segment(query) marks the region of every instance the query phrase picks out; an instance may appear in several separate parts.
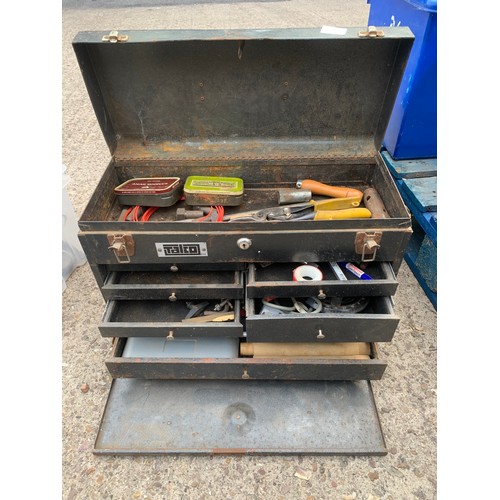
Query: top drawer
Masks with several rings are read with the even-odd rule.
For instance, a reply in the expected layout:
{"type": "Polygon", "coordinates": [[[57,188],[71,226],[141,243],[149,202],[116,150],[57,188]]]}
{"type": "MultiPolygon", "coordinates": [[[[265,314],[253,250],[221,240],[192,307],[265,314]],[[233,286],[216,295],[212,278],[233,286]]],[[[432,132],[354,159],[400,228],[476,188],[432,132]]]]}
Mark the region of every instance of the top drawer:
{"type": "MultiPolygon", "coordinates": [[[[410,216],[385,165],[381,161],[367,158],[366,162],[341,164],[337,161],[320,165],[312,160],[296,165],[291,163],[271,166],[257,165],[239,167],[240,161],[219,168],[193,163],[191,167],[159,164],[141,165],[110,163],[79,221],[81,243],[90,264],[120,265],[125,268],[130,265],[168,265],[209,263],[278,262],[367,261],[392,262],[396,273],[411,233],[410,216]],[[187,175],[216,175],[243,178],[245,187],[242,205],[235,207],[225,207],[225,215],[229,219],[219,222],[204,220],[177,220],[177,211],[186,207],[185,201],[180,201],[173,206],[160,208],[146,221],[136,222],[126,219],[127,207],[120,204],[113,192],[114,187],[128,179],[144,175],[145,170],[152,176],[177,176],[184,180],[187,175]],[[383,201],[388,217],[382,218],[310,219],[315,214],[313,206],[306,203],[305,212],[294,212],[298,216],[275,218],[284,210],[291,210],[290,205],[280,205],[279,193],[283,190],[296,190],[298,180],[314,180],[329,186],[345,186],[364,193],[368,188],[375,189],[383,201]],[[259,213],[263,210],[267,216],[252,218],[247,213],[259,213]],[[247,214],[239,220],[236,214],[247,214]]],[[[328,196],[314,194],[315,202],[329,200],[328,196]]],[[[335,213],[339,211],[323,209],[323,213],[335,213]]]]}
{"type": "Polygon", "coordinates": [[[112,271],[108,273],[101,290],[105,300],[163,300],[167,299],[171,301],[190,299],[218,299],[222,298],[243,299],[243,283],[241,271],[227,270],[208,271],[202,270],[173,272],[166,270],[157,270],[112,271]]]}

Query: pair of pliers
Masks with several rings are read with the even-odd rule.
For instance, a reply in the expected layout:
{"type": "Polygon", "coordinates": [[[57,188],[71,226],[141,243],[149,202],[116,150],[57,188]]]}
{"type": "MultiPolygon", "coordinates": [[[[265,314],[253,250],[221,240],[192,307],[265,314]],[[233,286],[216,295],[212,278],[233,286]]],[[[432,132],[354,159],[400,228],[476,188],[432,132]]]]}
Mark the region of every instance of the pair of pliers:
{"type": "Polygon", "coordinates": [[[312,216],[308,218],[313,218],[314,214],[313,210],[314,206],[310,201],[305,203],[293,204],[290,205],[274,207],[239,213],[227,216],[227,220],[232,221],[250,220],[253,221],[270,221],[303,220],[303,217],[312,216]],[[303,214],[303,211],[311,210],[311,214],[303,214]]]}

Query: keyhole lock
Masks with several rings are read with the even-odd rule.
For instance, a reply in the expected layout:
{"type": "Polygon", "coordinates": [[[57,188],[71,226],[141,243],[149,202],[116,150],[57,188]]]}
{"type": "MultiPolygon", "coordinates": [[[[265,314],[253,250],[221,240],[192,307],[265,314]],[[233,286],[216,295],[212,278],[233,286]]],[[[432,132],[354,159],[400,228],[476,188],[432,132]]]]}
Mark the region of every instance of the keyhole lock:
{"type": "Polygon", "coordinates": [[[248,238],[241,238],[237,240],[237,244],[239,248],[243,250],[247,250],[252,244],[252,241],[248,238]]]}

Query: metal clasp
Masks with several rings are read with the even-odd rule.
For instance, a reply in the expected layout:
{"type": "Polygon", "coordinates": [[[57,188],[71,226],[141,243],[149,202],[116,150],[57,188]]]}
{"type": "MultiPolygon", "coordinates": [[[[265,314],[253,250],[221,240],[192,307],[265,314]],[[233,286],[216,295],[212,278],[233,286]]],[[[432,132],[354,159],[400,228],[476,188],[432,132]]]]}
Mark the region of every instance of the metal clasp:
{"type": "Polygon", "coordinates": [[[361,37],[369,37],[371,38],[384,37],[384,31],[380,30],[379,30],[374,26],[369,26],[367,30],[368,31],[362,31],[358,32],[358,36],[361,37]]]}
{"type": "Polygon", "coordinates": [[[128,35],[119,35],[118,31],[111,31],[109,34],[102,37],[102,41],[105,42],[116,43],[121,42],[125,42],[129,39],[128,35]]]}
{"type": "Polygon", "coordinates": [[[108,249],[113,251],[118,262],[121,263],[130,263],[131,261],[130,257],[134,255],[135,251],[135,243],[133,239],[132,235],[122,234],[118,234],[116,235],[108,235],[108,242],[109,244],[108,249]]]}
{"type": "Polygon", "coordinates": [[[380,244],[382,236],[382,232],[366,233],[362,233],[360,232],[356,234],[355,245],[355,252],[361,255],[361,262],[373,262],[376,258],[377,252],[380,247],[380,244]]]}

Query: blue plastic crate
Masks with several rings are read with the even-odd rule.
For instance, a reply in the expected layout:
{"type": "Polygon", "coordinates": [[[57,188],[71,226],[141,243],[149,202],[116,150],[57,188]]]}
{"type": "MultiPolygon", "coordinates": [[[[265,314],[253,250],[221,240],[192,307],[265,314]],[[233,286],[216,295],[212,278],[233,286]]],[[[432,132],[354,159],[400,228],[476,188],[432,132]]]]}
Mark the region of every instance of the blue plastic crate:
{"type": "Polygon", "coordinates": [[[414,42],[383,142],[385,147],[394,159],[433,158],[437,156],[437,0],[367,0],[370,5],[369,25],[380,26],[408,26],[416,37],[414,42]]]}

